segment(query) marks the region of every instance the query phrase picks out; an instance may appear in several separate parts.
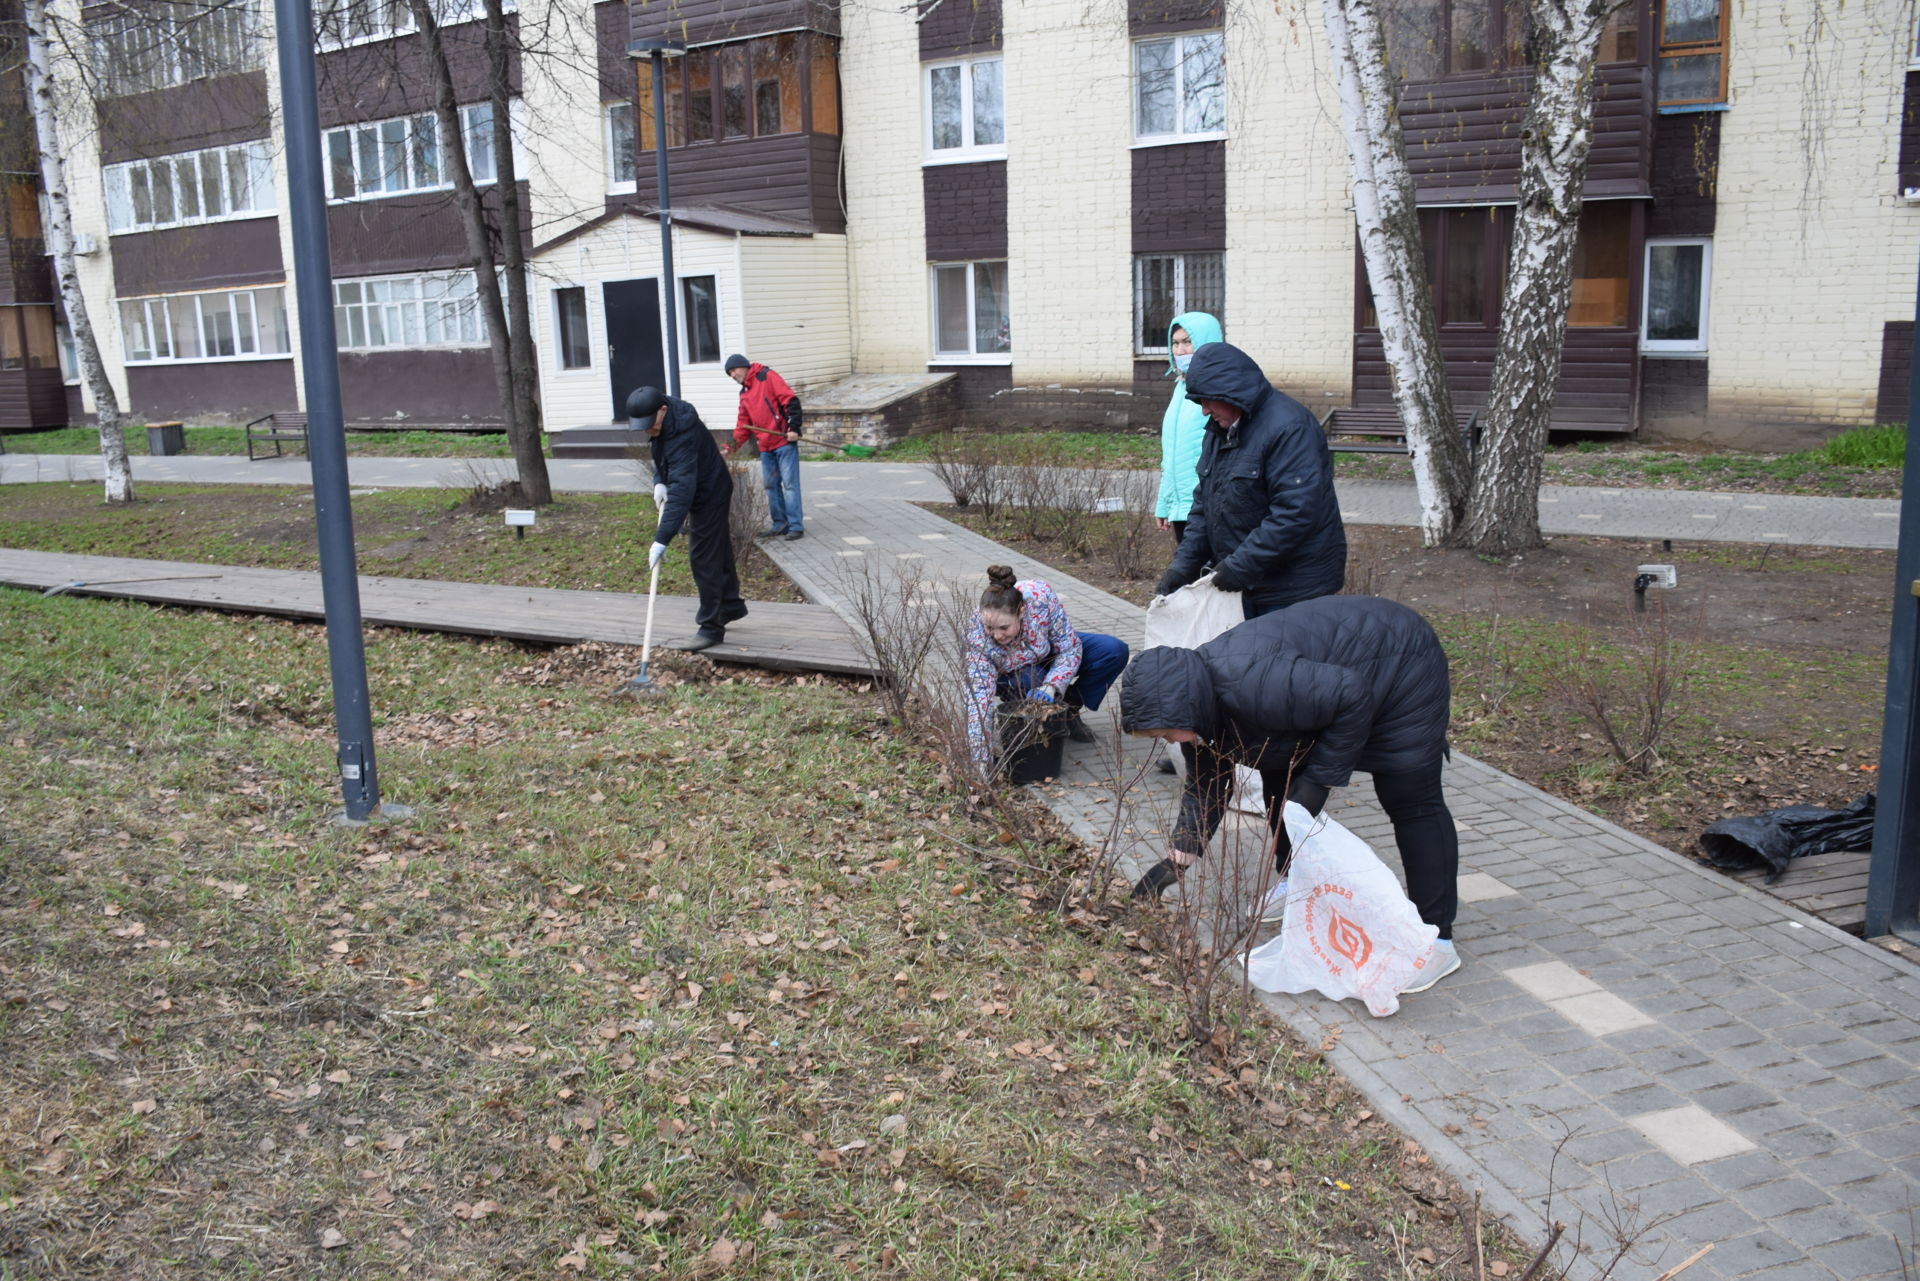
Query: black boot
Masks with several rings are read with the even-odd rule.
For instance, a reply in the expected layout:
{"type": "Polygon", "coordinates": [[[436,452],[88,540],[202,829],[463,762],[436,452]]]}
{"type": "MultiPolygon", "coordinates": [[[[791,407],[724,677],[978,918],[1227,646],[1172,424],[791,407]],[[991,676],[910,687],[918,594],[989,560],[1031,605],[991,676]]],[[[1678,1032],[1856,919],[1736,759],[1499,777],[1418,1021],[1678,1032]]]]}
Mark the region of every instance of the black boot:
{"type": "Polygon", "coordinates": [[[1163,895],[1166,888],[1179,880],[1181,869],[1170,859],[1163,859],[1147,871],[1134,886],[1132,896],[1137,899],[1158,898],[1163,895]]]}

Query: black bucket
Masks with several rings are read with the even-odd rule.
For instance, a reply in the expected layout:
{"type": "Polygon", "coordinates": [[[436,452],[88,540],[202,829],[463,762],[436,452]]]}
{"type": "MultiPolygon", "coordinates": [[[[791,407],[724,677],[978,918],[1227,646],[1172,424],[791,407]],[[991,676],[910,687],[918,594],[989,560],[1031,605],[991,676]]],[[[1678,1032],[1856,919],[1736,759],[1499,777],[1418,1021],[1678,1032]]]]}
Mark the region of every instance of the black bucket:
{"type": "Polygon", "coordinates": [[[1022,715],[1002,708],[999,718],[1000,739],[1008,778],[1016,786],[1057,779],[1062,771],[1066,731],[1062,716],[1045,717],[1022,715]]]}

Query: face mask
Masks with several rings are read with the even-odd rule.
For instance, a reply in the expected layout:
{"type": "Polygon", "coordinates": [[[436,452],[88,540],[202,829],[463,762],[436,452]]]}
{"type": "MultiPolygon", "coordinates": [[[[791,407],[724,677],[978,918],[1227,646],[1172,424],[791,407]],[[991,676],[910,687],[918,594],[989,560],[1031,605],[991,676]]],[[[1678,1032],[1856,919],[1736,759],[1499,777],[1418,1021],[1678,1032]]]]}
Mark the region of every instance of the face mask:
{"type": "Polygon", "coordinates": [[[1192,357],[1191,353],[1182,355],[1177,355],[1173,357],[1173,362],[1176,369],[1183,374],[1188,370],[1192,357]]]}

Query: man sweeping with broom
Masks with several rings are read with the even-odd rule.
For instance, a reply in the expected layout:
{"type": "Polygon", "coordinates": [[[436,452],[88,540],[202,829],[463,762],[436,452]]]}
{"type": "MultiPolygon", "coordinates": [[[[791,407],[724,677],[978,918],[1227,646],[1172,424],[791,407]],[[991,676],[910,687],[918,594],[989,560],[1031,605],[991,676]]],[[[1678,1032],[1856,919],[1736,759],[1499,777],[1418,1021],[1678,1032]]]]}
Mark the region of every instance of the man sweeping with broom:
{"type": "Polygon", "coordinates": [[[739,584],[728,522],[734,483],[720,452],[693,404],[645,385],[631,393],[627,405],[630,428],[648,434],[653,466],[654,494],[659,518],[649,556],[649,570],[657,567],[675,533],[686,523],[690,568],[698,590],[697,636],[674,643],[684,651],[699,651],[723,643],[726,625],[748,615],[739,584]]]}

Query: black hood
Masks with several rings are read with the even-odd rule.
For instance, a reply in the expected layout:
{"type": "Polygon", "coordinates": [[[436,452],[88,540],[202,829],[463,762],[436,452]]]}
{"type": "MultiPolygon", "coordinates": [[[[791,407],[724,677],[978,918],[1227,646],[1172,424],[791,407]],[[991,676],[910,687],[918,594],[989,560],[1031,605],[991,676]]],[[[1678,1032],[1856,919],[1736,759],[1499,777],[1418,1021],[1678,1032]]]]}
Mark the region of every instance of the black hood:
{"type": "Polygon", "coordinates": [[[1226,342],[1204,344],[1196,350],[1190,363],[1186,380],[1187,398],[1196,403],[1208,399],[1224,401],[1251,415],[1271,392],[1271,387],[1259,366],[1245,352],[1226,342]]]}
{"type": "Polygon", "coordinates": [[[1121,695],[1122,731],[1129,733],[1165,729],[1192,729],[1204,742],[1213,739],[1218,718],[1216,698],[1211,675],[1203,658],[1193,649],[1158,646],[1140,653],[1126,670],[1121,695]]]}

